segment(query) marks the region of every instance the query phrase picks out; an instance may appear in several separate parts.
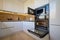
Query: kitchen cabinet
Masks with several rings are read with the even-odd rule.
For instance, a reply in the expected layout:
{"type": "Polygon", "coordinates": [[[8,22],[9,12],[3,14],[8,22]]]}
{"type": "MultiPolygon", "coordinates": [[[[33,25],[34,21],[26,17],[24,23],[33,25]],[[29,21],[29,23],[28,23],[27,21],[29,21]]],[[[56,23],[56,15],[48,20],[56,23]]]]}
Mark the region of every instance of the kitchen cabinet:
{"type": "Polygon", "coordinates": [[[60,26],[58,25],[50,25],[50,39],[53,40],[60,40],[60,34],[59,29],[60,31],[60,26]]]}
{"type": "Polygon", "coordinates": [[[13,14],[10,12],[5,12],[7,11],[3,12],[5,11],[1,12],[0,10],[0,21],[9,21],[7,20],[11,21],[12,19],[12,21],[16,20],[14,21],[18,20],[18,15],[13,14]]]}
{"type": "Polygon", "coordinates": [[[60,40],[60,31],[59,33],[60,29],[60,4],[59,6],[60,0],[49,0],[51,1],[50,4],[50,21],[49,25],[51,26],[49,26],[50,32],[50,39],[53,40],[60,40]],[[52,6],[53,6],[53,7],[52,8],[52,6]]]}
{"type": "Polygon", "coordinates": [[[23,21],[23,30],[25,31],[29,29],[31,30],[34,29],[35,25],[34,26],[34,22],[29,22],[23,21]]]}
{"type": "Polygon", "coordinates": [[[23,29],[23,22],[0,22],[0,37],[4,37],[5,36],[10,35],[16,32],[24,30],[23,29]]]}
{"type": "Polygon", "coordinates": [[[33,15],[29,15],[26,13],[27,14],[22,13],[10,12],[11,11],[0,10],[0,21],[30,21],[30,19],[33,19],[31,21],[34,21],[34,16],[33,15]]]}

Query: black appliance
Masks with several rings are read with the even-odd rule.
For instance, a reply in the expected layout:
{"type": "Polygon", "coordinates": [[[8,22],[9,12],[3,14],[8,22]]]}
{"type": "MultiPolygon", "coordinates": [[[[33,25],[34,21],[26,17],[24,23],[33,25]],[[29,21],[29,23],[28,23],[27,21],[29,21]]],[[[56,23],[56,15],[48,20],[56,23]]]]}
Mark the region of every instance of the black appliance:
{"type": "Polygon", "coordinates": [[[32,30],[30,30],[28,29],[29,32],[32,33],[37,36],[41,38],[45,37],[49,32],[49,4],[47,4],[41,7],[39,7],[35,9],[28,8],[28,14],[34,15],[35,17],[35,27],[34,31],[32,30]]]}
{"type": "Polygon", "coordinates": [[[28,14],[35,15],[34,12],[35,10],[29,7],[28,8],[28,14]]]}

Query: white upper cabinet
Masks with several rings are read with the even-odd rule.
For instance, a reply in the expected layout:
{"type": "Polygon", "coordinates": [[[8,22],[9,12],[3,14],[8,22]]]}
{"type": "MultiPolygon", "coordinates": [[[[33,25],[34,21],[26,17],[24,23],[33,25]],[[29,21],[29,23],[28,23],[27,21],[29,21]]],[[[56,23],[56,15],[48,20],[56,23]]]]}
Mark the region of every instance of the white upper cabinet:
{"type": "Polygon", "coordinates": [[[60,5],[59,4],[60,0],[54,0],[50,2],[50,24],[53,24],[60,25],[60,5]]]}
{"type": "Polygon", "coordinates": [[[49,13],[50,19],[50,24],[55,24],[56,20],[56,1],[50,1],[50,15],[49,13]]]}
{"type": "Polygon", "coordinates": [[[56,0],[56,23],[60,25],[60,4],[59,6],[60,0],[56,0]]]}

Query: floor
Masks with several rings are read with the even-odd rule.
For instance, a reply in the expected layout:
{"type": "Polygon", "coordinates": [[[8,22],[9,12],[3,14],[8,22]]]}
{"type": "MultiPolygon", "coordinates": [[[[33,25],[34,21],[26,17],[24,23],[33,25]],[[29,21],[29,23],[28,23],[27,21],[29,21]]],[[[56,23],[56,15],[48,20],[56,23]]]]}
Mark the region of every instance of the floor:
{"type": "Polygon", "coordinates": [[[29,35],[37,40],[49,40],[49,34],[47,34],[44,38],[40,38],[33,34],[27,31],[26,30],[27,35],[28,33],[29,35]]]}
{"type": "Polygon", "coordinates": [[[18,32],[9,36],[8,36],[1,38],[0,39],[1,40],[37,40],[33,38],[24,32],[22,31],[20,32],[18,32]]]}

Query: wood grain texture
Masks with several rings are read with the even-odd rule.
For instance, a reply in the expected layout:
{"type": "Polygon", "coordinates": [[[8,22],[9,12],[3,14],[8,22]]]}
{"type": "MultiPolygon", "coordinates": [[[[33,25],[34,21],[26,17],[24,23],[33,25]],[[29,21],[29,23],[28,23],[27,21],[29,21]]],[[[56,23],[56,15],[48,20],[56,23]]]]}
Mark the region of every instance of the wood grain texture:
{"type": "Polygon", "coordinates": [[[31,17],[33,22],[34,20],[35,15],[34,17],[34,15],[30,15],[27,13],[20,13],[8,11],[4,10],[0,10],[0,21],[21,21],[27,20],[28,21],[29,21],[31,17]],[[8,19],[9,19],[10,20],[8,20],[8,19]]]}
{"type": "Polygon", "coordinates": [[[1,38],[0,39],[1,40],[37,40],[33,38],[24,32],[22,31],[20,32],[18,32],[9,36],[8,36],[1,38]]]}

